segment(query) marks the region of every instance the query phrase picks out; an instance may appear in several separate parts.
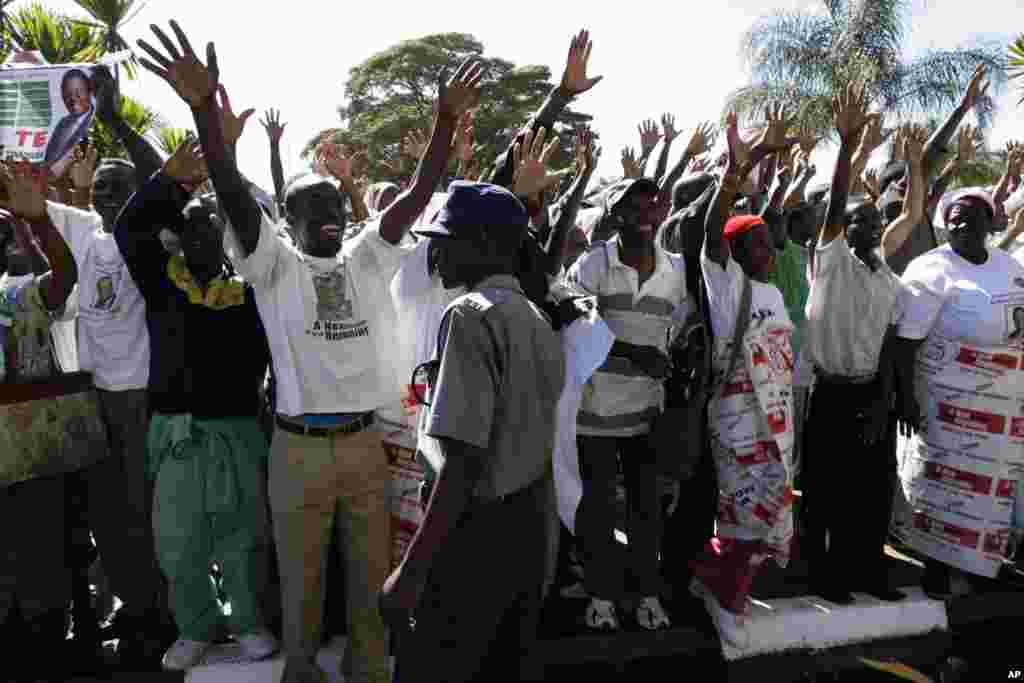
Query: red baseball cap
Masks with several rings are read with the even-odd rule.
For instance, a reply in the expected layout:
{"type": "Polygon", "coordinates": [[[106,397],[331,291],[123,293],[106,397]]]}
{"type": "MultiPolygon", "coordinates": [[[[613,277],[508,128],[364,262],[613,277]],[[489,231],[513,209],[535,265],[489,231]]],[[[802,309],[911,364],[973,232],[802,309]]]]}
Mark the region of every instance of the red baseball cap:
{"type": "Polygon", "coordinates": [[[765,225],[765,221],[760,216],[754,215],[738,215],[730,218],[727,222],[725,226],[723,235],[726,240],[731,240],[737,236],[747,232],[759,225],[765,225]]]}

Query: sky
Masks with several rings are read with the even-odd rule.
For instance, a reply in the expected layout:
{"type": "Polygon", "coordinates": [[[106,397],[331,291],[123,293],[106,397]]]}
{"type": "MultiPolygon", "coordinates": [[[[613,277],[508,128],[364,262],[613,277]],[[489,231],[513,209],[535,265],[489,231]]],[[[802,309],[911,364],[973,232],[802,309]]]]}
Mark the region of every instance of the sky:
{"type": "MultiPolygon", "coordinates": [[[[594,45],[589,70],[605,79],[572,106],[593,116],[604,147],[597,175],[620,175],[619,152],[624,145],[639,146],[637,124],[643,119],[673,112],[679,128],[687,129],[704,120],[717,120],[726,93],[748,81],[738,51],[739,36],[758,16],[776,9],[819,8],[821,0],[708,0],[698,3],[647,2],[626,4],[574,2],[553,3],[530,0],[489,5],[476,1],[349,3],[295,0],[285,3],[253,3],[232,0],[150,0],[121,34],[133,45],[138,37],[159,46],[148,26],[155,23],[166,30],[169,19],[176,19],[198,51],[210,40],[216,44],[222,77],[236,112],[255,106],[257,113],[247,125],[238,150],[240,168],[254,181],[272,190],[267,137],[257,119],[267,108],[280,108],[286,127],[281,149],[286,178],[307,166],[298,156],[305,142],[321,129],[338,126],[337,106],[342,102],[348,69],[396,42],[439,32],[470,32],[485,45],[485,53],[521,64],[546,64],[558,80],[572,35],[582,28],[589,28],[594,45]]],[[[910,0],[914,8],[907,45],[910,54],[931,48],[950,48],[982,36],[1007,44],[1013,31],[1024,32],[1024,11],[1019,0],[910,0]]],[[[122,90],[159,112],[172,126],[193,128],[190,111],[165,82],[143,69],[134,81],[123,81],[122,90]]],[[[999,145],[1009,138],[1024,138],[1024,107],[1015,107],[1017,98],[1009,88],[997,101],[999,108],[988,142],[999,145]]],[[[81,17],[81,11],[69,0],[42,0],[47,7],[81,17]]],[[[818,169],[829,168],[836,149],[822,148],[815,155],[818,169]]],[[[674,146],[672,160],[686,144],[681,137],[674,146]]]]}

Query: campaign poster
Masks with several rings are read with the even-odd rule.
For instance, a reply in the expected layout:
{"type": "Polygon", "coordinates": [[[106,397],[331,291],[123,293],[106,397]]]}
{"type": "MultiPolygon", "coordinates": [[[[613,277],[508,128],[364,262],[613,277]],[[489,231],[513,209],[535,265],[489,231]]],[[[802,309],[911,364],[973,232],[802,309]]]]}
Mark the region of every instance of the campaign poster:
{"type": "Polygon", "coordinates": [[[75,147],[89,135],[95,116],[95,84],[92,74],[93,65],[85,64],[63,65],[31,65],[0,69],[0,141],[5,159],[25,159],[38,166],[48,168],[55,178],[62,177],[73,158],[75,147]]]}

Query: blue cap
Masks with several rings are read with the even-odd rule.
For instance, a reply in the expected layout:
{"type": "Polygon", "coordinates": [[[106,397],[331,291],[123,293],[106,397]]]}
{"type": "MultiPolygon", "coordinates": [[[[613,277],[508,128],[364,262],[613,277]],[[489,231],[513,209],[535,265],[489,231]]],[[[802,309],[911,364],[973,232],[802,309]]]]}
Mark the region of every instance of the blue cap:
{"type": "Polygon", "coordinates": [[[433,218],[430,225],[414,228],[413,233],[426,237],[458,237],[460,232],[464,235],[468,232],[478,232],[491,227],[504,227],[526,230],[529,220],[526,209],[517,197],[505,188],[494,184],[463,181],[455,181],[450,184],[446,202],[433,218]]]}

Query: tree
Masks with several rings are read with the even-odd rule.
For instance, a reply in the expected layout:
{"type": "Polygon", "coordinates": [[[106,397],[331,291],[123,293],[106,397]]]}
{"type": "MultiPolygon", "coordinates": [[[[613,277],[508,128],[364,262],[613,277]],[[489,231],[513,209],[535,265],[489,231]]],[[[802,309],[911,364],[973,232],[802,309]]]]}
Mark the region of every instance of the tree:
{"type": "Polygon", "coordinates": [[[20,48],[27,50],[38,50],[46,61],[52,64],[64,64],[89,60],[89,55],[99,36],[96,31],[88,26],[72,20],[45,7],[39,1],[21,7],[12,15],[11,20],[20,37],[20,48]]]}
{"type": "Polygon", "coordinates": [[[0,0],[0,57],[5,60],[11,49],[23,40],[14,24],[10,13],[8,7],[13,4],[16,0],[0,0]]]}
{"type": "Polygon", "coordinates": [[[168,126],[153,129],[151,137],[153,137],[159,150],[164,154],[169,157],[183,144],[188,137],[190,133],[187,129],[179,128],[168,126]]]}
{"type": "MultiPolygon", "coordinates": [[[[1009,59],[1010,75],[1011,79],[1024,81],[1024,34],[1022,34],[1009,46],[1009,59]]],[[[1021,85],[1022,96],[1018,104],[1024,104],[1024,82],[1021,85]]]]}
{"type": "MultiPolygon", "coordinates": [[[[142,10],[146,3],[135,0],[75,0],[75,4],[82,8],[92,18],[94,22],[77,21],[100,31],[101,35],[89,56],[91,62],[106,54],[132,49],[129,43],[121,36],[120,31],[142,10]]],[[[130,60],[124,64],[126,73],[133,79],[139,62],[133,54],[130,60]]],[[[115,80],[120,81],[120,67],[115,64],[114,70],[115,80]]]]}
{"type": "MultiPolygon", "coordinates": [[[[367,174],[374,179],[396,178],[393,164],[401,160],[401,141],[411,129],[427,129],[432,119],[432,108],[437,92],[438,75],[443,68],[450,76],[467,57],[479,58],[485,65],[484,94],[473,121],[475,142],[479,148],[473,157],[486,166],[493,162],[528,118],[543,102],[553,87],[550,70],[544,66],[517,66],[503,59],[483,56],[484,46],[470,34],[444,33],[401,42],[375,54],[350,70],[345,89],[346,105],[338,107],[343,127],[326,131],[309,142],[303,152],[304,157],[310,156],[320,143],[329,140],[367,151],[369,164],[367,174]]],[[[566,109],[559,121],[560,130],[591,120],[590,116],[566,109]]],[[[570,136],[563,135],[560,140],[561,150],[554,155],[555,163],[568,163],[572,156],[570,136]]],[[[404,160],[405,175],[412,171],[412,162],[404,160]]]]}
{"type": "MultiPolygon", "coordinates": [[[[831,97],[853,80],[864,80],[879,111],[901,118],[911,114],[945,115],[957,104],[977,65],[985,64],[996,87],[1006,81],[1002,48],[980,42],[952,49],[928,51],[913,60],[907,60],[901,49],[910,10],[910,0],[822,0],[823,12],[779,11],[760,17],[741,37],[741,51],[750,69],[751,83],[729,94],[725,110],[734,110],[748,119],[760,116],[767,103],[781,100],[797,114],[797,123],[822,135],[832,135],[831,97]]],[[[980,125],[988,125],[993,104],[991,99],[977,110],[980,125]]]]}
{"type": "MultiPolygon", "coordinates": [[[[143,136],[165,127],[165,122],[160,115],[137,100],[121,95],[121,102],[120,115],[129,126],[143,136]]],[[[98,149],[100,158],[128,158],[127,151],[123,145],[103,123],[96,118],[89,141],[98,149]]]]}

